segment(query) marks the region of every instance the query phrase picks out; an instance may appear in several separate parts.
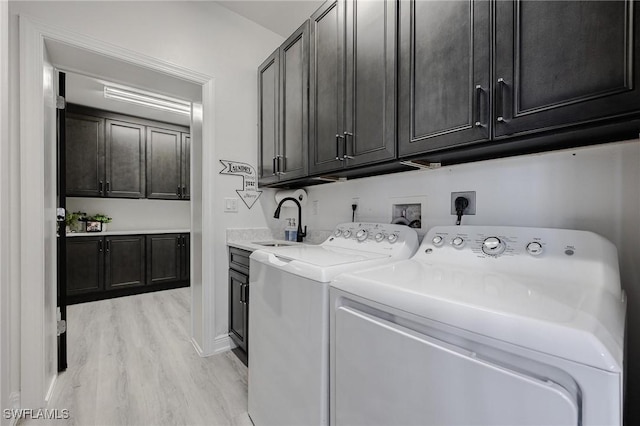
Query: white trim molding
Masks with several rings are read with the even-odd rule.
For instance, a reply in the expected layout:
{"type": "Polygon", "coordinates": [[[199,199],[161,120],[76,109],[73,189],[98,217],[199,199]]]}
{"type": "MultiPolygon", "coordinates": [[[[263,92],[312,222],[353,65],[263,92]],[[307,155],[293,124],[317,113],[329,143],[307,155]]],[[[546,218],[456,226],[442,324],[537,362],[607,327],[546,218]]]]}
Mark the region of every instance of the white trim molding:
{"type": "Polygon", "coordinates": [[[20,130],[19,146],[15,149],[20,149],[20,183],[12,183],[20,195],[21,217],[14,218],[10,226],[20,228],[20,258],[18,264],[20,274],[21,302],[20,312],[21,342],[20,382],[22,408],[34,408],[43,407],[52,384],[46,383],[45,370],[45,327],[49,326],[45,317],[44,260],[44,215],[42,207],[44,203],[43,174],[44,155],[43,142],[44,121],[43,112],[43,67],[46,41],[51,40],[63,43],[71,49],[82,49],[97,53],[115,61],[125,62],[202,86],[202,138],[192,137],[192,144],[201,144],[204,164],[201,175],[202,181],[195,186],[201,186],[202,202],[202,211],[192,217],[198,217],[200,223],[192,223],[192,228],[201,230],[200,247],[193,246],[202,253],[201,274],[192,274],[200,277],[202,289],[201,307],[202,318],[192,319],[202,325],[202,342],[194,342],[194,346],[199,353],[209,354],[216,345],[212,334],[215,329],[214,302],[213,237],[214,211],[212,207],[214,177],[209,165],[214,157],[214,81],[213,77],[79,34],[55,27],[31,17],[21,15],[20,20],[20,130]]]}

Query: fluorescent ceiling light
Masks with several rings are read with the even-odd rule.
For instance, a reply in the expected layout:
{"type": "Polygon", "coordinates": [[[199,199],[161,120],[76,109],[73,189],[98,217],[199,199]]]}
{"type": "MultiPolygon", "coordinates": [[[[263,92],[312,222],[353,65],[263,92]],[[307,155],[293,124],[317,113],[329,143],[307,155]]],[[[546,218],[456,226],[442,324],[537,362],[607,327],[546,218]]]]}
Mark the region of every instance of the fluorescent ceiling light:
{"type": "Polygon", "coordinates": [[[117,87],[104,85],[104,98],[118,100],[175,113],[191,115],[191,104],[188,102],[168,97],[161,95],[130,88],[117,87]]]}

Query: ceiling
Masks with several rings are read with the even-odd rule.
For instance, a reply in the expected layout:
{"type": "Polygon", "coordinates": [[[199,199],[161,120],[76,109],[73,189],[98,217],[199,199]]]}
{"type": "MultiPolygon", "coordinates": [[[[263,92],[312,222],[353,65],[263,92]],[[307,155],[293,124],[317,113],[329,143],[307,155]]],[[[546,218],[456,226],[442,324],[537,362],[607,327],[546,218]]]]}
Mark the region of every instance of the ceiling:
{"type": "Polygon", "coordinates": [[[226,1],[217,1],[218,4],[280,35],[285,38],[292,34],[311,14],[323,4],[325,0],[281,0],[277,1],[271,0],[230,0],[226,1]]]}

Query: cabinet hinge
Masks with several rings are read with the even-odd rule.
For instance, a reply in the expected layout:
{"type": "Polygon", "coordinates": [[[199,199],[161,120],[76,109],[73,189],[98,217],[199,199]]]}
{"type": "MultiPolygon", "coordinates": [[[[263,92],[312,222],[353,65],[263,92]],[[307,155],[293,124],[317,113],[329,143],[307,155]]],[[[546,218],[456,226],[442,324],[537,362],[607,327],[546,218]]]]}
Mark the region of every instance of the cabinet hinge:
{"type": "Polygon", "coordinates": [[[64,333],[66,332],[66,320],[58,320],[57,323],[57,336],[59,336],[64,333]]]}
{"type": "Polygon", "coordinates": [[[62,96],[57,96],[56,99],[56,108],[62,110],[64,110],[66,105],[66,101],[64,97],[62,96]]]}

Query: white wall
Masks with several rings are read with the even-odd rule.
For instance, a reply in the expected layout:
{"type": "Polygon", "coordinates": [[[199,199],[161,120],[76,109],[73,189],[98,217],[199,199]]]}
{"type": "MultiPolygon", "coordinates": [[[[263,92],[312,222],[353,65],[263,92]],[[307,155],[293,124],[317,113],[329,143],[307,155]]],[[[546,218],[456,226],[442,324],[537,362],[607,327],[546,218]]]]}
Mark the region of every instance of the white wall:
{"type": "Polygon", "coordinates": [[[171,200],[136,199],[94,198],[77,198],[67,198],[67,208],[69,212],[81,211],[90,215],[98,213],[106,214],[114,220],[108,224],[108,231],[133,230],[155,230],[190,229],[190,203],[185,201],[171,200]]]}
{"type": "MultiPolygon", "coordinates": [[[[9,326],[10,322],[10,308],[9,251],[8,195],[9,160],[8,144],[9,134],[9,95],[8,72],[9,46],[8,33],[9,11],[7,2],[0,1],[0,182],[4,182],[0,187],[0,409],[10,408],[9,396],[11,392],[10,370],[11,372],[10,354],[11,330],[9,326]]],[[[10,423],[3,415],[0,421],[0,425],[4,426],[10,423]]]]}
{"type": "MultiPolygon", "coordinates": [[[[87,36],[215,77],[215,119],[213,135],[205,135],[203,144],[214,143],[214,160],[202,167],[217,169],[221,158],[245,162],[255,165],[257,157],[256,134],[256,68],[282,42],[283,38],[211,2],[48,2],[9,2],[10,19],[11,89],[10,95],[11,111],[19,111],[18,32],[17,14],[25,14],[54,26],[87,36]]],[[[215,334],[198,336],[207,342],[199,342],[202,347],[215,347],[215,337],[219,337],[221,346],[227,341],[227,263],[225,233],[227,227],[246,225],[265,226],[261,207],[257,204],[250,212],[241,204],[239,213],[232,215],[217,214],[218,219],[213,232],[213,255],[203,260],[203,264],[214,265],[215,283],[205,283],[215,289],[215,334]]],[[[12,218],[16,223],[19,216],[19,171],[15,165],[19,163],[18,131],[19,119],[16,114],[11,123],[11,143],[9,147],[11,157],[10,196],[12,218]]],[[[222,213],[222,197],[235,196],[242,183],[242,177],[221,176],[214,172],[213,193],[214,201],[212,206],[204,206],[222,213]]],[[[19,372],[20,351],[12,349],[11,390],[18,390],[20,381],[19,372]]],[[[13,349],[19,346],[19,313],[12,312],[11,324],[13,349]]],[[[19,303],[19,268],[12,268],[12,291],[19,303]]],[[[9,238],[13,247],[20,244],[20,233],[14,230],[9,238]]],[[[20,263],[16,253],[11,260],[12,265],[20,263]]]]}
{"type": "MultiPolygon", "coordinates": [[[[477,224],[567,228],[593,231],[611,240],[618,248],[622,282],[628,296],[628,407],[635,411],[640,402],[640,139],[625,142],[458,165],[434,170],[414,171],[308,187],[309,201],[303,212],[303,223],[314,229],[331,229],[339,222],[351,220],[351,205],[353,197],[359,197],[358,221],[389,222],[392,198],[416,196],[426,197],[426,210],[422,216],[428,228],[437,225],[455,224],[455,217],[450,214],[450,192],[455,191],[477,191],[477,215],[464,217],[463,224],[477,224]],[[319,201],[318,215],[313,215],[313,201],[319,201]]],[[[272,212],[276,207],[272,195],[264,197],[263,207],[266,212],[272,212]]],[[[267,221],[273,229],[278,227],[277,221],[267,221]]],[[[638,424],[638,414],[634,412],[635,423],[627,424],[638,424]]]]}

